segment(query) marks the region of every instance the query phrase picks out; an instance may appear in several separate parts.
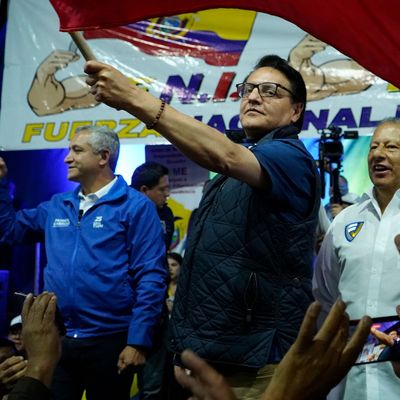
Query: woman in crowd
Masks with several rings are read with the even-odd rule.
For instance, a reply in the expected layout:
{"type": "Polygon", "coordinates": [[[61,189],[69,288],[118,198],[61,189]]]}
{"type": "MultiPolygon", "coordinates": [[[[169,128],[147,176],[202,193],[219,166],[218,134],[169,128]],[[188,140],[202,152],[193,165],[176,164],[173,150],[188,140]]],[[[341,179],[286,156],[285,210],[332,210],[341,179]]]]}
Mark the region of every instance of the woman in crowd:
{"type": "Polygon", "coordinates": [[[168,263],[169,273],[170,280],[168,288],[168,297],[166,301],[169,313],[171,313],[175,294],[177,285],[178,278],[183,259],[179,253],[172,252],[167,254],[167,259],[168,263]]]}

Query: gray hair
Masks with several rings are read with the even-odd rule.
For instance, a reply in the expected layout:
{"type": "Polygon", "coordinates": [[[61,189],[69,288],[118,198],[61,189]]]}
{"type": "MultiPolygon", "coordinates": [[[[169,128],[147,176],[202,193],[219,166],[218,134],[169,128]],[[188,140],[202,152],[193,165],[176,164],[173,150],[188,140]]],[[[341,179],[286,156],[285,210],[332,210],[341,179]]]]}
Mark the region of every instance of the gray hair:
{"type": "Polygon", "coordinates": [[[83,131],[89,131],[91,134],[88,142],[91,146],[94,154],[98,154],[102,151],[106,150],[109,151],[110,157],[109,162],[110,168],[114,171],[118,160],[120,144],[118,136],[114,131],[104,126],[86,125],[88,126],[83,126],[76,129],[75,134],[78,134],[83,131]]]}
{"type": "Polygon", "coordinates": [[[385,118],[380,121],[377,126],[378,127],[385,124],[393,124],[400,125],[400,119],[395,117],[387,117],[389,118],[385,118]]]}

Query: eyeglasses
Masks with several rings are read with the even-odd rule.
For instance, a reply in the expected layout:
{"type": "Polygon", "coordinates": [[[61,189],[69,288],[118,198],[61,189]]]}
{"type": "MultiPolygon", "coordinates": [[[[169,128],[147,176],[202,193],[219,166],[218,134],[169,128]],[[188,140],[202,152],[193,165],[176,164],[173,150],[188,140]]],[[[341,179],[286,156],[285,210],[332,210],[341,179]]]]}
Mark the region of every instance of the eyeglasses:
{"type": "Polygon", "coordinates": [[[246,98],[253,92],[254,88],[257,88],[258,92],[261,97],[275,97],[278,89],[279,88],[283,89],[293,96],[295,95],[288,89],[281,85],[277,83],[270,82],[266,82],[255,84],[247,82],[243,82],[236,85],[238,94],[240,98],[246,98]]]}

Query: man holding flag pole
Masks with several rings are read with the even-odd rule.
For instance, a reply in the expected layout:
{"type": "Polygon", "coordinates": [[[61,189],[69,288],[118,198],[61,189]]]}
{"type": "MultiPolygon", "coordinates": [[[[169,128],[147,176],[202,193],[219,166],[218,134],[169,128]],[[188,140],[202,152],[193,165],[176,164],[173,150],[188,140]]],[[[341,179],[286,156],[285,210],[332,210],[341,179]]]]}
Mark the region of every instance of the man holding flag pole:
{"type": "Polygon", "coordinates": [[[319,180],[312,157],[305,149],[297,135],[302,125],[306,99],[305,85],[301,75],[278,56],[264,56],[243,83],[237,85],[241,100],[240,114],[247,144],[243,146],[232,142],[218,131],[176,110],[135,85],[125,76],[111,66],[92,60],[85,65],[87,80],[95,99],[117,109],[123,109],[145,123],[148,129],[155,129],[190,158],[204,167],[222,174],[210,184],[203,198],[196,226],[191,235],[176,296],[176,303],[171,320],[170,348],[179,364],[179,355],[187,346],[212,363],[228,380],[239,399],[259,399],[274,371],[276,366],[295,339],[305,312],[311,300],[312,246],[319,205],[319,180]],[[251,352],[253,348],[263,349],[260,353],[251,352]]]}

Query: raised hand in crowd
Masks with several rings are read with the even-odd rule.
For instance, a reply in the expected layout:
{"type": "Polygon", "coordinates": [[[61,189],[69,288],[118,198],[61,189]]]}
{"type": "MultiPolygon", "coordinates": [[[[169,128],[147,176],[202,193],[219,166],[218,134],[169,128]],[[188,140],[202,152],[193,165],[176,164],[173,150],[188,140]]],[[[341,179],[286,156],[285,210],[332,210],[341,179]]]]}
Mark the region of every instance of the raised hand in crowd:
{"type": "Polygon", "coordinates": [[[344,204],[332,203],[331,202],[330,207],[332,218],[335,218],[345,207],[342,205],[344,204]]]}
{"type": "Polygon", "coordinates": [[[349,319],[345,311],[346,305],[339,299],[333,306],[320,330],[316,332],[317,319],[322,307],[318,302],[312,303],[308,309],[304,319],[297,339],[278,366],[271,382],[264,395],[263,400],[295,400],[300,400],[324,398],[331,389],[343,379],[356,360],[370,331],[372,321],[369,317],[362,317],[352,337],[348,341],[349,329],[349,319]]]}
{"type": "MultiPolygon", "coordinates": [[[[270,383],[263,396],[263,400],[315,400],[324,397],[330,390],[334,386],[342,380],[356,360],[370,331],[371,325],[371,320],[368,316],[361,319],[353,336],[348,341],[348,317],[345,311],[345,303],[337,300],[320,330],[316,332],[317,318],[321,309],[320,303],[313,302],[308,309],[304,319],[297,339],[278,366],[270,383]]],[[[203,360],[190,351],[184,351],[182,355],[182,361],[191,372],[189,376],[183,368],[176,369],[176,378],[181,385],[193,392],[192,400],[235,400],[236,398],[224,378],[203,360]]]]}
{"type": "Polygon", "coordinates": [[[22,356],[12,356],[0,363],[0,399],[5,394],[9,392],[13,386],[14,386],[18,379],[25,375],[27,367],[27,363],[22,356]]]}
{"type": "Polygon", "coordinates": [[[197,400],[237,400],[231,388],[225,380],[224,377],[215,370],[205,361],[190,350],[186,350],[181,354],[181,359],[186,368],[191,371],[190,376],[184,368],[178,367],[175,370],[175,375],[178,382],[185,388],[191,391],[194,396],[190,399],[197,400]]]}
{"type": "Polygon", "coordinates": [[[28,361],[26,376],[37,379],[49,387],[51,382],[54,369],[59,360],[61,354],[60,339],[60,334],[55,324],[56,298],[53,293],[44,292],[35,299],[31,294],[27,296],[22,310],[23,332],[24,341],[26,349],[28,361]]]}
{"type": "Polygon", "coordinates": [[[23,326],[22,330],[28,361],[25,376],[18,380],[15,386],[9,395],[8,400],[46,400],[50,399],[50,394],[49,387],[51,383],[55,367],[60,359],[61,351],[61,343],[59,331],[55,324],[56,302],[56,296],[52,293],[44,292],[36,298],[30,293],[25,300],[22,312],[22,318],[23,326]]]}

